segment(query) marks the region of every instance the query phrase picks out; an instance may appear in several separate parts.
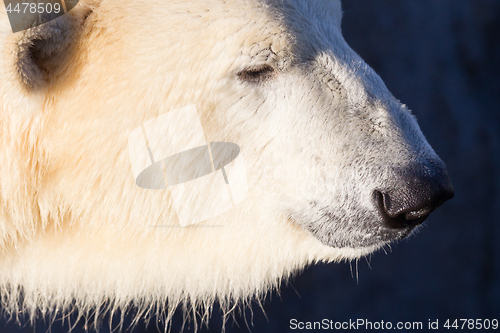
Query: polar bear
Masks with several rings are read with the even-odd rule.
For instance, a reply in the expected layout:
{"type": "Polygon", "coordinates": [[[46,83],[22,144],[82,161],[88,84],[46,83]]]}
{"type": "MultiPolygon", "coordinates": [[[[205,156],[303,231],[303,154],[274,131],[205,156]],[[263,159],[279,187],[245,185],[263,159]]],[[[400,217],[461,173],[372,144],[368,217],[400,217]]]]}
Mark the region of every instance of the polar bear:
{"type": "Polygon", "coordinates": [[[178,304],[205,315],[216,300],[228,311],[234,301],[244,302],[261,296],[307,264],[357,259],[411,234],[437,207],[454,195],[444,164],[429,145],[408,108],[393,97],[380,78],[347,44],[341,35],[341,3],[337,0],[173,0],[163,1],[81,0],[71,12],[47,23],[12,34],[5,11],[1,11],[0,58],[1,162],[0,279],[3,308],[13,314],[50,314],[73,311],[97,314],[135,305],[141,318],[157,311],[169,319],[178,304]],[[138,187],[132,168],[128,144],[131,133],[149,121],[188,106],[195,106],[206,142],[228,142],[238,146],[245,165],[246,198],[227,211],[196,224],[180,226],[171,191],[138,187]]]}

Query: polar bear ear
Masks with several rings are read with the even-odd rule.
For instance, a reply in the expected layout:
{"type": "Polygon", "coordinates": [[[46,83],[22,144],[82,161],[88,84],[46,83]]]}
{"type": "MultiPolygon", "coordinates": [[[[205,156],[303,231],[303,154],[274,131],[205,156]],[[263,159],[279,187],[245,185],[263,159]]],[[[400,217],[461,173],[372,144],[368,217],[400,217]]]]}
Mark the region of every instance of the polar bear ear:
{"type": "Polygon", "coordinates": [[[92,11],[91,6],[78,6],[73,10],[58,18],[41,25],[23,31],[16,34],[15,59],[16,70],[19,78],[28,89],[37,89],[42,88],[48,84],[54,71],[61,66],[75,41],[82,30],[87,17],[92,11]]]}

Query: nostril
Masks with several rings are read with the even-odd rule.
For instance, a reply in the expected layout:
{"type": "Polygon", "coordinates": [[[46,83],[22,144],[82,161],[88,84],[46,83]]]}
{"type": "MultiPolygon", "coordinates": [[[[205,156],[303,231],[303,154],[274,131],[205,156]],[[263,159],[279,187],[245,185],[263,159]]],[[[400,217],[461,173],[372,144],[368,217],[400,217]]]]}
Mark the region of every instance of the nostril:
{"type": "Polygon", "coordinates": [[[433,178],[426,175],[418,176],[414,174],[405,174],[398,178],[402,185],[384,191],[378,190],[374,191],[375,203],[387,226],[396,229],[417,225],[421,223],[438,207],[443,203],[453,197],[454,191],[446,171],[442,169],[442,172],[436,173],[433,178]]]}
{"type": "Polygon", "coordinates": [[[388,193],[383,193],[380,191],[375,191],[375,197],[376,205],[384,220],[387,227],[394,229],[404,228],[410,226],[415,226],[422,223],[430,214],[435,209],[431,207],[425,207],[417,209],[413,209],[401,210],[395,207],[393,203],[394,201],[388,193]]]}

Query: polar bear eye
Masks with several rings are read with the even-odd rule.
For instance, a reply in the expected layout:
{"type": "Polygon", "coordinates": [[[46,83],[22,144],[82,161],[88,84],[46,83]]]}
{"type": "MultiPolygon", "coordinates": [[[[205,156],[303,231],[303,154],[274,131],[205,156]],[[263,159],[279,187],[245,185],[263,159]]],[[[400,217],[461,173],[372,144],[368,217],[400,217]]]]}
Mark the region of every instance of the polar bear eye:
{"type": "Polygon", "coordinates": [[[254,83],[258,83],[263,82],[270,79],[274,77],[276,72],[274,68],[269,65],[265,64],[258,66],[252,67],[245,69],[238,73],[238,77],[242,80],[248,82],[254,83]]]}

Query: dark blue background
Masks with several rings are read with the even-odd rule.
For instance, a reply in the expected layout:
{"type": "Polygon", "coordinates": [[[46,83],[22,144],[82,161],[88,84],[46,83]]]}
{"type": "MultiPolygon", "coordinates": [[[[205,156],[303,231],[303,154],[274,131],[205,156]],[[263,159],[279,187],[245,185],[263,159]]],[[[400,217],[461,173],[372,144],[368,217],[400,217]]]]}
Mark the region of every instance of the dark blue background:
{"type": "MultiPolygon", "coordinates": [[[[477,319],[500,318],[500,27],[500,0],[345,0],[343,28],[346,40],[380,75],[394,95],[413,110],[426,137],[447,165],[456,191],[456,197],[433,213],[417,236],[393,246],[387,255],[382,252],[356,264],[319,265],[309,268],[290,283],[263,303],[268,320],[258,305],[253,305],[253,327],[250,310],[245,312],[252,332],[290,332],[289,321],[293,318],[303,321],[365,319],[373,321],[420,321],[427,325],[428,320],[466,318],[477,319]]],[[[248,332],[243,315],[237,313],[236,320],[226,325],[226,332],[248,332]]],[[[18,328],[17,323],[0,323],[0,332],[33,332],[32,327],[18,328]]],[[[215,308],[213,320],[201,332],[221,332],[220,314],[215,308]]],[[[140,323],[132,332],[158,332],[154,321],[150,326],[140,323]]],[[[173,324],[174,332],[179,331],[183,315],[179,312],[173,324]]],[[[51,332],[66,332],[68,327],[56,324],[51,332]]],[[[41,320],[37,325],[37,332],[44,332],[47,327],[41,320]]],[[[81,332],[84,324],[78,324],[74,332],[81,332]]]]}

